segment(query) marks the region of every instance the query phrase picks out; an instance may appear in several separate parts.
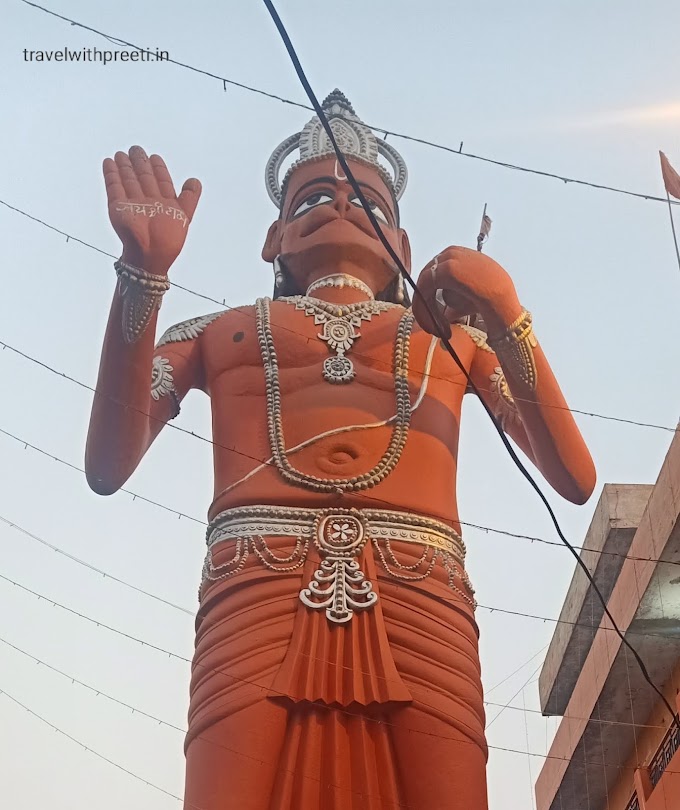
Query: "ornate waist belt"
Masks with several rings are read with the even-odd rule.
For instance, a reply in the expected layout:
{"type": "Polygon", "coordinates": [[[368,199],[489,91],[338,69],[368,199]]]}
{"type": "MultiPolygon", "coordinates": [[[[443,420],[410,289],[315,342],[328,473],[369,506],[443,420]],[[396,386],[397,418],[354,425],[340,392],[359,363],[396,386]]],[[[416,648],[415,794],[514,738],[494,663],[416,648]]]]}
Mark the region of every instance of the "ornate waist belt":
{"type": "Polygon", "coordinates": [[[300,591],[299,598],[306,607],[315,610],[325,609],[327,620],[336,623],[350,622],[355,611],[370,609],[377,601],[378,595],[360,567],[359,558],[367,542],[372,542],[381,563],[390,575],[405,582],[425,579],[439,560],[448,574],[449,586],[474,607],[474,600],[454,584],[456,574],[472,594],[472,589],[464,569],[465,547],[461,537],[447,525],[436,520],[408,513],[388,510],[328,509],[308,509],[268,506],[247,506],[228,510],[216,516],[207,530],[207,553],[203,570],[204,582],[229,578],[242,571],[251,552],[268,568],[280,572],[294,571],[305,563],[310,544],[314,543],[322,562],[307,586],[300,591]],[[390,546],[392,540],[422,546],[422,554],[416,564],[404,565],[399,563],[390,546]],[[267,538],[288,537],[296,541],[291,554],[279,557],[267,544],[267,538]],[[233,543],[234,555],[226,562],[214,565],[213,555],[220,545],[233,543]]]}

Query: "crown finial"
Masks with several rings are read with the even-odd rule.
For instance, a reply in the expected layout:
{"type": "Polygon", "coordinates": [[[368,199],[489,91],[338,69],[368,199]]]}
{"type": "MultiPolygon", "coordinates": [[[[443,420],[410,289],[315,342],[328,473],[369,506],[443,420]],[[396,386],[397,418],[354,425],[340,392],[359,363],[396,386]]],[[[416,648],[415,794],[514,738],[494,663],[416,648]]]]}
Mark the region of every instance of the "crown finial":
{"type": "Polygon", "coordinates": [[[353,116],[356,115],[355,110],[343,92],[336,87],[324,100],[321,106],[324,112],[329,113],[333,108],[335,106],[346,111],[353,116]]]}
{"type": "MultiPolygon", "coordinates": [[[[377,169],[398,200],[403,193],[407,180],[407,169],[402,157],[392,146],[376,136],[372,130],[357,116],[352,105],[342,91],[336,88],[324,100],[321,106],[332,130],[336,141],[345,156],[377,169]],[[379,161],[380,156],[391,166],[392,175],[379,161]]],[[[274,151],[267,164],[265,178],[268,193],[273,202],[280,208],[285,187],[292,171],[304,163],[323,159],[335,154],[332,144],[319,118],[315,115],[301,131],[283,141],[274,151]],[[299,159],[290,167],[282,183],[279,176],[284,161],[299,147],[299,159]]]]}

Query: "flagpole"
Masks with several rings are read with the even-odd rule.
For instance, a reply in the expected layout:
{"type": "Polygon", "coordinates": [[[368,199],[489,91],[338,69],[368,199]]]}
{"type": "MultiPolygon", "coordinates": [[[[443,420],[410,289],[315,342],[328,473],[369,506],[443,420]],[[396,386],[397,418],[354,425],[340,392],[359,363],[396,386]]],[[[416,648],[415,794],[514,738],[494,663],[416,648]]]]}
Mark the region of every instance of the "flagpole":
{"type": "MultiPolygon", "coordinates": [[[[480,232],[477,238],[477,251],[480,252],[482,251],[482,247],[485,240],[484,227],[485,220],[487,208],[487,203],[485,203],[480,228],[480,232]]],[[[679,263],[680,261],[680,255],[679,257],[679,263]]]]}
{"type": "Polygon", "coordinates": [[[677,260],[678,264],[678,268],[680,269],[680,253],[672,211],[672,205],[669,192],[666,188],[666,193],[668,204],[669,215],[671,226],[677,260]]]}

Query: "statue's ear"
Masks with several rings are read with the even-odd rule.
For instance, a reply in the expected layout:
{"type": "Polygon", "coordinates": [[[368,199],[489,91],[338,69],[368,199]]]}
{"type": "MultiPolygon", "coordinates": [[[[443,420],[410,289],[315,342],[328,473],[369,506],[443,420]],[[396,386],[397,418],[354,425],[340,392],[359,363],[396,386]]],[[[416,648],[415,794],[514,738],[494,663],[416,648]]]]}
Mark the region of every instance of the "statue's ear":
{"type": "Polygon", "coordinates": [[[399,234],[401,253],[404,264],[409,273],[411,270],[411,251],[410,242],[406,232],[402,229],[400,229],[399,234]]]}
{"type": "Polygon", "coordinates": [[[281,220],[276,220],[269,228],[261,254],[264,261],[272,263],[276,257],[281,253],[281,220]]]}

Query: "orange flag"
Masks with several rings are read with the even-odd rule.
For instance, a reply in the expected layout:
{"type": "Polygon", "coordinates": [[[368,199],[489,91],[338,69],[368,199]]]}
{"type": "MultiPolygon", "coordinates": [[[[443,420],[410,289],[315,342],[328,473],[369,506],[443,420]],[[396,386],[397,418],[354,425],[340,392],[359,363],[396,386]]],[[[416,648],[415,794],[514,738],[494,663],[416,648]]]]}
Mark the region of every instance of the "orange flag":
{"type": "Polygon", "coordinates": [[[662,173],[665,187],[668,193],[675,198],[680,199],[680,176],[671,165],[668,159],[664,153],[659,151],[662,173]]]}

